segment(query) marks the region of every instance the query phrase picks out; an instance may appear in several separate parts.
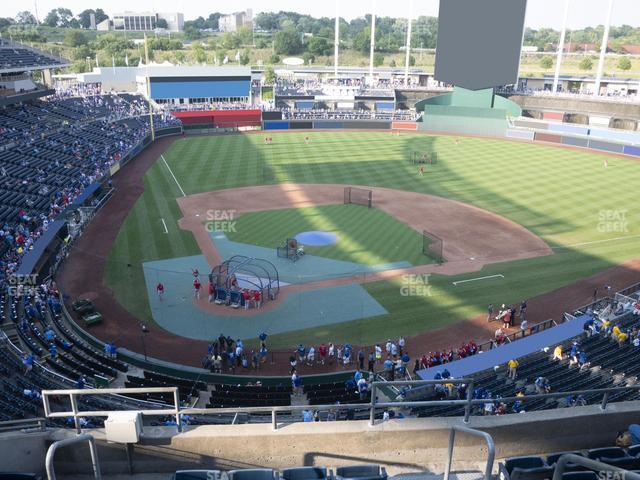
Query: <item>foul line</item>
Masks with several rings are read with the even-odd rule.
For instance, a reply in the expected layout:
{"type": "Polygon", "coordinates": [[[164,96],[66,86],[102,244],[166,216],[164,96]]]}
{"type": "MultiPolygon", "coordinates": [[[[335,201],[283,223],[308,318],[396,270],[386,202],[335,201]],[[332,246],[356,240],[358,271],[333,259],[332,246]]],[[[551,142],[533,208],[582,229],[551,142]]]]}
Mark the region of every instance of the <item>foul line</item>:
{"type": "Polygon", "coordinates": [[[164,233],[167,234],[168,234],[168,231],[164,218],[161,218],[162,223],[164,228],[164,233]]]}
{"type": "Polygon", "coordinates": [[[184,191],[180,185],[171,169],[167,163],[163,155],[161,154],[160,156],[170,173],[181,192],[183,197],[186,197],[186,195],[184,191]]]}
{"type": "Polygon", "coordinates": [[[550,248],[554,249],[563,249],[581,246],[612,242],[636,238],[640,238],[640,235],[631,235],[633,236],[618,237],[607,239],[595,241],[579,243],[569,245],[561,246],[556,246],[550,248]]]}
{"type": "Polygon", "coordinates": [[[458,284],[480,280],[495,278],[504,278],[504,275],[500,274],[495,274],[497,275],[493,275],[480,277],[464,280],[452,282],[454,286],[457,286],[458,284]]]}

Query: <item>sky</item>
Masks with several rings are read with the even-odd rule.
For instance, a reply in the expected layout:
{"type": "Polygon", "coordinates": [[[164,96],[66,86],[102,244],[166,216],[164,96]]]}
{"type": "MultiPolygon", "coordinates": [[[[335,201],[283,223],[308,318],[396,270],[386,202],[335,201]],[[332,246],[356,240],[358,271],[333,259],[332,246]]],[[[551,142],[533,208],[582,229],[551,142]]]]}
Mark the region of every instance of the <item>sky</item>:
{"type": "MultiPolygon", "coordinates": [[[[15,2],[5,2],[0,12],[0,16],[15,16],[17,12],[24,10],[33,11],[37,3],[38,16],[41,20],[52,8],[63,7],[70,8],[75,15],[86,8],[101,8],[109,15],[126,10],[168,12],[177,11],[185,14],[185,21],[217,11],[231,13],[227,2],[205,2],[201,0],[184,0],[180,2],[173,0],[139,0],[133,3],[129,0],[19,0],[15,2]]],[[[340,16],[350,19],[369,13],[375,1],[377,15],[399,17],[408,15],[411,0],[384,1],[380,0],[341,0],[328,1],[304,0],[234,0],[233,5],[234,12],[250,8],[256,13],[262,11],[295,11],[317,17],[323,16],[334,17],[336,1],[339,3],[340,16]]],[[[533,28],[550,27],[557,30],[561,29],[564,6],[564,0],[528,0],[526,26],[533,28]]],[[[576,29],[603,24],[606,14],[608,0],[570,0],[569,29],[576,29]]],[[[612,25],[628,24],[636,27],[640,27],[640,0],[615,0],[612,18],[612,25]]],[[[421,15],[437,16],[439,0],[414,0],[414,16],[421,15]]]]}

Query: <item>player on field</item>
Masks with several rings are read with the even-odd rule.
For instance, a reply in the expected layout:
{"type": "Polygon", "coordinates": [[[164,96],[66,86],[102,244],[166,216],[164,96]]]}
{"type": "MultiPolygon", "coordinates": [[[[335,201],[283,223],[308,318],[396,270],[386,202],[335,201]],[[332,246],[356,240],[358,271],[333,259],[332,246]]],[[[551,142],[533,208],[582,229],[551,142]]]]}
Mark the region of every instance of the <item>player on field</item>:
{"type": "Polygon", "coordinates": [[[156,291],[160,300],[162,300],[164,293],[164,285],[160,282],[159,281],[156,287],[156,291]]]}

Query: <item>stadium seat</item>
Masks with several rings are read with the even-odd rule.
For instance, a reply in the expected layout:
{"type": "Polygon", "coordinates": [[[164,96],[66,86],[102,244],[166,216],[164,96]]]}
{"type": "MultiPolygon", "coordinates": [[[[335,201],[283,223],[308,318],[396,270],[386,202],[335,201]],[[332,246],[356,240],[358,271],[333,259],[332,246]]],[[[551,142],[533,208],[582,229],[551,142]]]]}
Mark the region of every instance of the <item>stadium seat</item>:
{"type": "Polygon", "coordinates": [[[514,457],[510,458],[505,461],[505,468],[510,475],[515,468],[524,469],[531,469],[544,467],[545,465],[544,461],[540,457],[536,456],[524,456],[520,457],[514,457]]]}
{"type": "Polygon", "coordinates": [[[619,447],[606,447],[602,448],[598,448],[592,449],[587,452],[587,458],[598,460],[602,458],[613,459],[625,457],[628,455],[625,450],[619,447]]]}
{"type": "Polygon", "coordinates": [[[296,468],[286,468],[281,471],[281,475],[284,480],[323,480],[331,478],[330,472],[328,472],[326,468],[320,467],[298,467],[296,468]]]}
{"type": "Polygon", "coordinates": [[[583,471],[579,472],[567,472],[562,475],[562,480],[597,480],[598,477],[595,472],[591,471],[583,471]]]}
{"type": "Polygon", "coordinates": [[[640,454],[640,444],[638,445],[633,445],[627,448],[627,450],[628,454],[632,456],[638,456],[636,455],[640,454]]]}
{"type": "MultiPolygon", "coordinates": [[[[562,455],[571,454],[580,456],[584,456],[582,452],[578,451],[569,451],[565,452],[560,452],[551,454],[546,457],[546,463],[550,466],[555,467],[558,460],[562,455]]],[[[565,471],[567,472],[582,471],[587,470],[586,467],[581,466],[581,465],[569,462],[565,466],[565,471]]]]}
{"type": "Polygon", "coordinates": [[[212,473],[215,471],[211,470],[180,470],[176,471],[171,480],[207,480],[213,478],[212,473]]]}
{"type": "Polygon", "coordinates": [[[336,470],[336,479],[341,480],[349,480],[353,479],[362,480],[387,480],[387,474],[385,468],[378,465],[370,464],[365,464],[363,465],[358,465],[339,467],[336,470]]]}
{"type": "Polygon", "coordinates": [[[274,480],[275,471],[271,469],[241,469],[239,470],[233,470],[228,472],[230,480],[274,480]]]}
{"type": "Polygon", "coordinates": [[[39,480],[43,477],[34,473],[22,473],[4,472],[0,472],[0,480],[39,480]]]}

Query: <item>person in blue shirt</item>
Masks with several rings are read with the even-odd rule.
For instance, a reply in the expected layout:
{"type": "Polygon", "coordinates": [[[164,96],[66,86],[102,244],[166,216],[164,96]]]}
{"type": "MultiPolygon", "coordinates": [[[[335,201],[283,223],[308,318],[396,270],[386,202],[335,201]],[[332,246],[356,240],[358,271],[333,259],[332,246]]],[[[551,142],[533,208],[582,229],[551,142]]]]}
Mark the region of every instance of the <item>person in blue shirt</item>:
{"type": "Polygon", "coordinates": [[[293,392],[297,395],[301,394],[302,386],[302,380],[300,376],[298,375],[296,370],[294,369],[291,377],[293,392]]]}
{"type": "Polygon", "coordinates": [[[360,370],[361,369],[357,369],[354,375],[354,379],[357,383],[362,377],[362,374],[360,370]]]}
{"type": "Polygon", "coordinates": [[[306,359],[306,350],[303,344],[299,344],[298,349],[297,347],[298,359],[302,364],[306,359]]]}
{"type": "Polygon", "coordinates": [[[57,349],[56,345],[52,343],[49,347],[49,351],[51,356],[52,361],[57,359],[57,349]]]}
{"type": "Polygon", "coordinates": [[[54,340],[55,336],[55,334],[51,328],[52,327],[48,327],[45,331],[44,334],[45,340],[50,343],[51,342],[54,340]]]}
{"type": "Polygon", "coordinates": [[[32,354],[24,352],[22,360],[24,367],[25,365],[25,374],[29,373],[33,368],[34,358],[32,354]]]}

